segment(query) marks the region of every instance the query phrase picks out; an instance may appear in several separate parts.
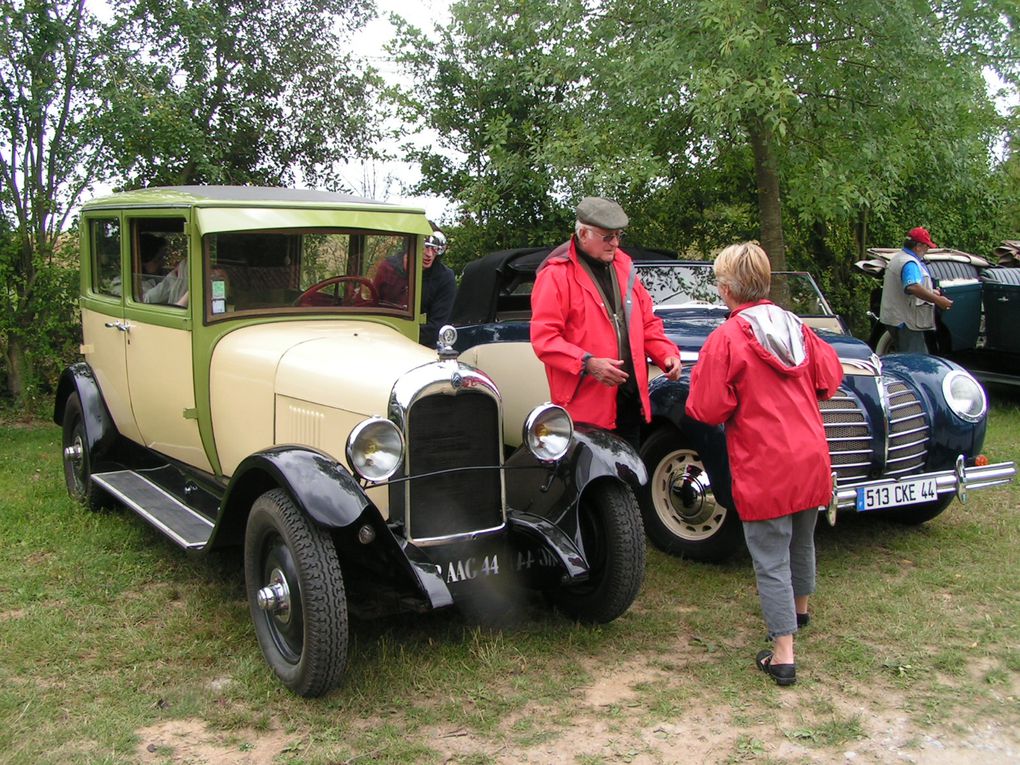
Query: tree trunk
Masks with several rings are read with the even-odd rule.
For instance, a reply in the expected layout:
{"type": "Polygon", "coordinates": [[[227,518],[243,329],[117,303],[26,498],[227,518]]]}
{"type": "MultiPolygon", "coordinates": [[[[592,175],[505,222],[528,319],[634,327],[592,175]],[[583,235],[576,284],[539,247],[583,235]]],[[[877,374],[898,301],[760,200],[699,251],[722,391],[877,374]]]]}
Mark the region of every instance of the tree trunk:
{"type": "Polygon", "coordinates": [[[868,207],[862,206],[858,212],[855,229],[855,233],[858,259],[865,259],[867,255],[868,223],[868,207]]]}
{"type": "Polygon", "coordinates": [[[8,337],[4,352],[7,375],[7,393],[19,408],[23,403],[25,394],[26,370],[27,361],[20,337],[12,333],[8,337]]]}
{"type": "Polygon", "coordinates": [[[761,237],[761,244],[770,258],[773,270],[786,270],[785,243],[783,234],[781,200],[779,184],[778,162],[771,133],[760,118],[753,118],[749,127],[749,135],[752,146],[754,158],[761,237]]]}

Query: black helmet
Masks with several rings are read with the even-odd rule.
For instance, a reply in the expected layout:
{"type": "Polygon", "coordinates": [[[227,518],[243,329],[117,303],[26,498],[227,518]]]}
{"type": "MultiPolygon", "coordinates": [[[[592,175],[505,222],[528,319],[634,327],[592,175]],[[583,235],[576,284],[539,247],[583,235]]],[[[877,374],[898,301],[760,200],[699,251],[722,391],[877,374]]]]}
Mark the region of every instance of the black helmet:
{"type": "Polygon", "coordinates": [[[445,235],[439,230],[435,231],[425,239],[424,245],[435,248],[437,252],[437,256],[441,255],[445,252],[447,245],[447,241],[445,235]]]}

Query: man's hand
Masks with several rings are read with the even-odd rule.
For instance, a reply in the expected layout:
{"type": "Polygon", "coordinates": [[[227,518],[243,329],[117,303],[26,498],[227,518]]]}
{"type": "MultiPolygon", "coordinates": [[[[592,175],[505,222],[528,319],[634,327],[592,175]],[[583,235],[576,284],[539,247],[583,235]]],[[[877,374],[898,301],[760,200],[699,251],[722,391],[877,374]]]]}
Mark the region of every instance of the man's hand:
{"type": "Polygon", "coordinates": [[[628,379],[628,375],[623,370],[624,361],[617,359],[590,357],[587,362],[587,373],[601,383],[614,387],[622,384],[628,379]]]}
{"type": "Polygon", "coordinates": [[[948,310],[953,306],[953,301],[942,294],[940,290],[935,290],[935,300],[933,301],[936,306],[942,310],[948,310]]]}
{"type": "Polygon", "coordinates": [[[671,356],[666,359],[664,373],[667,378],[672,381],[678,380],[681,374],[682,367],[680,357],[671,356]]]}

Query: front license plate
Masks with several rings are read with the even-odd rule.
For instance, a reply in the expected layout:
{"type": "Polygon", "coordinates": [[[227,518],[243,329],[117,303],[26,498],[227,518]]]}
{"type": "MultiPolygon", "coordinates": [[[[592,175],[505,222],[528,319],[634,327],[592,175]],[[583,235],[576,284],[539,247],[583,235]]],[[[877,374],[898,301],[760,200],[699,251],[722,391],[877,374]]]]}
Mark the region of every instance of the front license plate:
{"type": "Polygon", "coordinates": [[[935,478],[922,478],[888,483],[872,486],[857,488],[856,510],[860,512],[927,502],[937,500],[937,482],[935,478]]]}

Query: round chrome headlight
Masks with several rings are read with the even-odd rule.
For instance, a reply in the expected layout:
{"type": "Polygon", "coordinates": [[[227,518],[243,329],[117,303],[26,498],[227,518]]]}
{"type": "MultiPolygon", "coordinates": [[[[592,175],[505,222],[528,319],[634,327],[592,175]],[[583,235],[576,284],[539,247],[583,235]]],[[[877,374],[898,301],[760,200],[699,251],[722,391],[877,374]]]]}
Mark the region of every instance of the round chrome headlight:
{"type": "Polygon", "coordinates": [[[942,381],[943,394],[948,405],[955,414],[970,422],[977,422],[985,415],[987,408],[987,401],[983,388],[969,373],[959,370],[951,370],[942,381]]]}
{"type": "Polygon", "coordinates": [[[541,461],[557,461],[565,455],[572,439],[573,425],[570,415],[560,405],[544,404],[533,409],[526,419],[523,428],[523,441],[534,456],[541,461]]]}
{"type": "Polygon", "coordinates": [[[360,477],[373,482],[384,481],[393,475],[402,463],[404,448],[403,436],[398,427],[391,421],[380,417],[373,417],[361,423],[353,429],[347,440],[346,453],[349,465],[360,477]]]}

